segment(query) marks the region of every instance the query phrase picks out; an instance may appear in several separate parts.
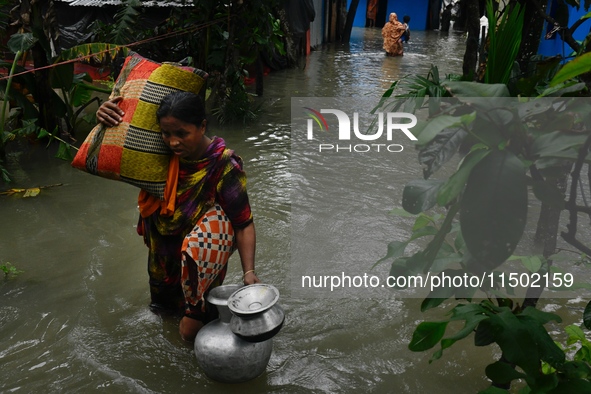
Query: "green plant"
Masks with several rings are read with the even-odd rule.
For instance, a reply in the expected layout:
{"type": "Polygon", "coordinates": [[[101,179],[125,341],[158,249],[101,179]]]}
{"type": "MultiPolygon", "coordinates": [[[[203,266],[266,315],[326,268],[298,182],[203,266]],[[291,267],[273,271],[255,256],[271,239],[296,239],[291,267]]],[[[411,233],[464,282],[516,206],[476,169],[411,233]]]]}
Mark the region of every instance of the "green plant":
{"type": "Polygon", "coordinates": [[[141,23],[141,10],[140,12],[141,2],[138,0],[125,0],[121,5],[115,14],[113,19],[113,23],[104,23],[99,20],[94,21],[88,28],[93,33],[93,42],[107,42],[122,45],[129,44],[136,41],[139,37],[137,35],[137,28],[141,23]]]}
{"type": "Polygon", "coordinates": [[[9,74],[4,86],[3,102],[0,114],[0,171],[2,178],[5,182],[10,182],[10,175],[7,169],[3,165],[5,154],[6,144],[20,136],[26,136],[32,134],[31,128],[36,121],[37,110],[28,100],[25,96],[12,89],[13,76],[18,69],[18,62],[23,54],[35,44],[36,40],[32,34],[25,33],[23,34],[15,34],[9,39],[7,44],[11,51],[15,54],[14,59],[10,67],[9,74]],[[21,104],[22,109],[21,113],[28,113],[35,121],[23,121],[23,127],[15,127],[11,130],[6,129],[7,124],[8,104],[12,97],[21,104]]]}
{"type": "MultiPolygon", "coordinates": [[[[556,345],[564,351],[573,362],[577,362],[576,366],[580,369],[588,371],[588,365],[591,365],[591,341],[588,340],[582,328],[577,325],[568,325],[564,330],[567,335],[566,346],[564,346],[560,343],[556,341],[556,345]]],[[[551,364],[544,362],[542,365],[542,373],[546,375],[552,375],[558,371],[551,364]]],[[[589,311],[585,310],[584,319],[585,328],[589,329],[589,311]]]]}
{"type": "Polygon", "coordinates": [[[11,95],[10,93],[14,74],[21,56],[35,44],[36,40],[32,34],[25,33],[23,34],[16,34],[11,37],[8,42],[8,46],[15,55],[14,59],[11,66],[8,78],[6,83],[4,95],[4,100],[0,116],[0,132],[4,132],[4,128],[6,120],[8,102],[11,95]]]}
{"type": "Polygon", "coordinates": [[[74,158],[74,151],[78,151],[79,149],[71,144],[55,135],[56,129],[53,134],[49,132],[42,128],[38,133],[37,138],[41,139],[49,136],[47,147],[51,144],[54,139],[59,141],[58,151],[54,157],[67,161],[72,161],[74,158]]]}
{"type": "MultiPolygon", "coordinates": [[[[80,58],[92,58],[98,61],[106,61],[120,52],[127,53],[127,49],[111,44],[94,43],[77,46],[63,52],[55,61],[56,65],[49,74],[52,91],[52,102],[53,114],[63,120],[63,135],[74,135],[81,113],[88,106],[94,102],[100,102],[99,97],[91,98],[92,91],[110,93],[110,89],[103,88],[92,84],[92,80],[86,73],[74,74],[74,64],[68,60],[80,58]],[[59,96],[55,91],[61,92],[59,96]]],[[[36,38],[30,33],[12,35],[7,44],[15,54],[15,58],[11,65],[10,73],[5,85],[4,97],[14,99],[20,109],[14,112],[13,119],[14,126],[8,131],[7,106],[8,100],[4,101],[0,118],[0,153],[4,152],[6,144],[21,137],[36,136],[40,138],[47,136],[54,138],[61,132],[57,126],[51,133],[38,125],[39,112],[35,105],[21,92],[14,89],[12,84],[14,71],[25,71],[17,65],[21,55],[34,45],[36,38]]],[[[35,98],[36,90],[36,80],[27,74],[18,77],[18,81],[21,86],[29,91],[35,98]]],[[[62,141],[56,157],[66,160],[72,160],[71,145],[62,141]]],[[[0,154],[0,171],[5,182],[10,182],[10,175],[7,169],[2,166],[2,154],[0,154]]]]}
{"type": "Polygon", "coordinates": [[[245,124],[255,120],[258,116],[261,110],[261,104],[256,105],[250,96],[246,91],[242,77],[242,73],[236,72],[230,80],[231,85],[227,93],[227,100],[224,101],[222,105],[213,109],[212,114],[217,119],[220,124],[225,124],[233,122],[240,121],[245,124]]]}
{"type": "Polygon", "coordinates": [[[7,279],[11,277],[11,276],[15,276],[22,273],[24,271],[19,270],[10,263],[8,262],[0,264],[0,269],[4,274],[4,278],[7,279]]]}
{"type": "Polygon", "coordinates": [[[585,253],[588,246],[576,239],[576,212],[589,212],[589,208],[576,205],[578,177],[583,163],[590,163],[591,130],[585,125],[591,106],[589,101],[559,96],[573,92],[573,87],[584,88],[581,84],[566,83],[544,91],[553,97],[512,99],[506,84],[487,84],[439,78],[434,66],[427,78],[413,77],[393,83],[373,112],[403,110],[421,115],[413,133],[417,138],[418,161],[422,165],[424,178],[408,182],[403,190],[402,207],[406,213],[417,215],[410,237],[406,241],[396,240],[389,243],[387,253],[378,263],[391,262],[390,276],[423,275],[441,283],[445,277],[451,278],[446,285],[436,285],[420,305],[422,311],[449,304],[449,299],[464,300],[451,309],[447,320],[422,322],[416,329],[408,348],[414,351],[424,351],[440,345],[430,361],[439,359],[447,349],[459,340],[474,336],[475,346],[487,346],[495,343],[502,349],[502,358],[487,367],[485,373],[495,386],[482,393],[501,393],[515,380],[523,380],[531,392],[588,392],[591,388],[591,367],[583,360],[567,361],[564,351],[555,345],[545,326],[551,322],[560,323],[560,316],[535,310],[537,298],[529,284],[523,287],[525,298],[507,286],[507,279],[517,279],[522,272],[528,278],[552,278],[548,287],[557,289],[589,287],[586,283],[576,283],[555,265],[554,259],[557,233],[541,214],[537,229],[535,251],[530,255],[514,256],[517,245],[522,243],[528,208],[532,204],[542,205],[542,211],[560,212],[566,208],[571,214],[569,231],[562,234],[564,239],[585,253]],[[486,279],[469,286],[453,286],[466,276],[486,279]],[[572,177],[569,199],[565,200],[564,182],[570,172],[572,177]],[[410,243],[421,242],[422,247],[414,253],[407,254],[410,243]],[[451,161],[461,147],[465,153],[458,164],[451,161]],[[460,322],[464,325],[449,334],[450,322],[460,322]],[[393,92],[403,85],[408,91],[397,96],[393,92]],[[542,373],[542,365],[549,365],[555,372],[542,373]],[[442,168],[447,168],[446,176],[436,179],[442,168]],[[507,274],[507,268],[516,275],[507,274]],[[478,303],[477,297],[486,299],[478,303]]]}
{"type": "Polygon", "coordinates": [[[488,33],[489,41],[487,62],[484,79],[484,82],[489,84],[496,83],[500,83],[507,84],[515,63],[521,43],[523,26],[524,13],[521,8],[520,3],[516,2],[512,3],[506,7],[499,18],[493,7],[492,0],[487,1],[487,15],[490,28],[488,33]]]}
{"type": "Polygon", "coordinates": [[[86,73],[74,74],[74,63],[64,63],[53,68],[50,75],[52,88],[60,91],[59,102],[56,97],[56,102],[55,106],[60,108],[58,114],[60,118],[64,120],[68,134],[74,135],[79,117],[84,109],[94,102],[100,103],[100,99],[97,97],[92,98],[90,94],[94,91],[108,94],[111,90],[92,85],[93,79],[86,73]]]}

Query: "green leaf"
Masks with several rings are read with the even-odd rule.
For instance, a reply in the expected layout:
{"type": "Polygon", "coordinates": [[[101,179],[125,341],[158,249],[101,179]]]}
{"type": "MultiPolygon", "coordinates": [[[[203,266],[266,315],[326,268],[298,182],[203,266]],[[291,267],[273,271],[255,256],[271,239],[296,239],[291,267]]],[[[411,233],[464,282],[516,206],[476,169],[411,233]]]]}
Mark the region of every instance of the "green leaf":
{"type": "Polygon", "coordinates": [[[481,143],[490,148],[494,149],[506,142],[507,138],[501,132],[506,130],[506,127],[502,126],[491,121],[490,117],[484,115],[484,113],[480,112],[473,124],[470,130],[470,134],[481,143]]]}
{"type": "Polygon", "coordinates": [[[450,91],[453,96],[466,97],[472,98],[473,97],[510,97],[511,95],[506,85],[504,84],[486,84],[474,82],[460,81],[446,81],[442,84],[450,91]]]}
{"type": "Polygon", "coordinates": [[[509,383],[513,380],[517,379],[521,379],[525,377],[525,375],[517,371],[511,366],[504,362],[498,361],[494,363],[489,365],[485,369],[485,375],[495,383],[500,384],[504,384],[509,383]]]}
{"type": "Polygon", "coordinates": [[[413,223],[412,231],[416,231],[424,227],[431,225],[433,222],[432,218],[422,213],[420,214],[419,214],[415,221],[414,225],[413,223]]]}
{"type": "Polygon", "coordinates": [[[523,259],[522,258],[522,263],[526,269],[527,268],[530,272],[538,272],[542,266],[543,265],[542,261],[539,256],[528,256],[523,259]]]}
{"type": "Polygon", "coordinates": [[[468,304],[459,304],[455,307],[450,312],[452,316],[451,321],[460,320],[468,320],[471,316],[476,315],[484,314],[489,315],[489,311],[480,304],[472,303],[468,304]]]}
{"type": "Polygon", "coordinates": [[[7,43],[8,48],[15,54],[19,52],[25,52],[32,48],[38,40],[32,33],[16,33],[11,36],[7,43]]]}
{"type": "Polygon", "coordinates": [[[445,206],[448,204],[461,193],[474,166],[490,153],[490,150],[478,149],[469,153],[462,161],[459,168],[445,183],[440,189],[437,196],[437,204],[440,206],[445,206]]]}
{"type": "Polygon", "coordinates": [[[560,152],[565,152],[572,148],[581,146],[585,141],[588,135],[582,133],[578,134],[567,133],[559,131],[556,131],[544,134],[537,138],[532,145],[532,155],[541,157],[554,156],[560,152]]]}
{"type": "Polygon", "coordinates": [[[475,332],[474,341],[475,346],[487,346],[495,342],[495,337],[497,332],[497,328],[493,325],[489,318],[481,322],[477,327],[475,332]]]}
{"type": "Polygon", "coordinates": [[[39,139],[41,139],[45,137],[50,136],[46,129],[42,128],[40,128],[37,137],[39,139]]]}
{"type": "Polygon", "coordinates": [[[591,384],[589,381],[580,379],[578,380],[564,380],[559,382],[555,389],[551,390],[552,391],[547,391],[547,394],[554,394],[577,393],[591,393],[591,384]]]}
{"type": "Polygon", "coordinates": [[[428,297],[423,300],[420,307],[421,312],[424,312],[428,310],[436,307],[440,305],[448,299],[450,297],[438,298],[434,298],[435,295],[433,295],[429,294],[428,297]]]}
{"type": "Polygon", "coordinates": [[[588,343],[584,343],[582,347],[575,353],[574,357],[574,361],[583,361],[587,362],[587,360],[591,360],[591,345],[588,343]]]}
{"type": "Polygon", "coordinates": [[[444,270],[453,265],[457,266],[459,264],[463,261],[463,256],[459,254],[455,253],[451,253],[442,257],[437,257],[435,258],[431,267],[431,271],[435,272],[439,272],[444,270]]]}
{"type": "Polygon", "coordinates": [[[51,87],[55,89],[63,89],[68,92],[72,88],[74,79],[74,63],[67,63],[56,66],[51,69],[50,77],[51,87]]]}
{"type": "Polygon", "coordinates": [[[429,270],[435,260],[440,254],[441,250],[447,249],[447,253],[453,253],[454,251],[452,247],[446,243],[446,237],[452,230],[452,223],[459,209],[459,204],[452,204],[447,212],[444,220],[438,232],[429,243],[421,255],[422,261],[422,272],[425,273],[429,270]]]}
{"type": "Polygon", "coordinates": [[[395,216],[404,217],[415,217],[415,215],[408,212],[402,208],[394,208],[388,213],[395,216]]]}
{"type": "Polygon", "coordinates": [[[70,146],[66,143],[62,142],[61,141],[58,150],[58,151],[55,156],[55,157],[63,160],[71,162],[74,158],[74,156],[71,151],[70,146]]]}
{"type": "Polygon", "coordinates": [[[454,342],[464,338],[473,333],[480,323],[489,317],[485,315],[474,315],[467,319],[463,328],[447,339],[454,342]]]}
{"type": "Polygon", "coordinates": [[[437,344],[442,338],[445,332],[448,322],[423,322],[418,325],[413,334],[411,341],[408,346],[410,350],[416,352],[428,350],[437,344]]]}
{"type": "Polygon", "coordinates": [[[507,390],[502,389],[492,386],[484,390],[478,392],[478,394],[508,394],[511,393],[507,390]]]}
{"type": "Polygon", "coordinates": [[[129,53],[129,49],[127,47],[123,47],[116,44],[106,43],[92,43],[88,44],[82,44],[62,51],[56,61],[57,62],[80,58],[89,58],[91,57],[99,62],[104,62],[107,60],[115,58],[119,52],[124,58],[129,53]]]}
{"type": "Polygon", "coordinates": [[[502,263],[511,255],[522,236],[526,224],[528,199],[525,170],[520,160],[512,153],[505,150],[501,151],[495,150],[480,161],[471,171],[461,202],[460,219],[461,231],[467,248],[473,257],[474,262],[470,268],[475,272],[480,272],[484,270],[492,270],[502,263]]]}
{"type": "Polygon", "coordinates": [[[402,205],[405,210],[410,213],[417,214],[425,211],[433,207],[436,203],[436,199],[440,188],[444,182],[440,180],[412,180],[404,187],[402,199],[402,205]]]}
{"type": "Polygon", "coordinates": [[[578,326],[574,325],[570,325],[565,328],[565,331],[568,335],[568,339],[567,344],[570,345],[579,342],[583,342],[587,341],[586,337],[583,331],[578,326]]]}
{"type": "Polygon", "coordinates": [[[586,362],[582,361],[568,361],[560,368],[560,372],[566,375],[569,380],[574,379],[589,379],[591,376],[591,368],[586,362]]]}
{"type": "Polygon", "coordinates": [[[448,115],[443,115],[433,118],[416,136],[418,140],[417,145],[425,145],[431,141],[444,130],[451,128],[456,128],[463,125],[467,125],[474,121],[476,117],[476,111],[471,113],[457,117],[448,115]]]}
{"type": "Polygon", "coordinates": [[[486,64],[485,77],[485,84],[497,83],[504,84],[508,83],[520,47],[522,35],[524,12],[521,12],[521,8],[519,2],[510,7],[504,8],[497,20],[498,11],[493,8],[493,3],[489,0],[486,6],[489,25],[496,27],[489,29],[488,35],[489,41],[488,58],[486,64]]]}
{"type": "Polygon", "coordinates": [[[392,260],[396,259],[404,254],[405,249],[409,242],[393,241],[388,244],[387,249],[387,255],[382,258],[372,265],[372,269],[379,264],[387,260],[392,260]]]}
{"type": "Polygon", "coordinates": [[[433,354],[429,360],[429,365],[432,361],[439,360],[443,354],[443,351],[455,343],[456,341],[451,340],[447,339],[442,339],[441,342],[441,349],[438,350],[434,353],[433,354]]]}
{"type": "Polygon", "coordinates": [[[429,364],[430,363],[433,361],[440,359],[443,354],[443,349],[440,349],[436,351],[429,360],[429,364]]]}
{"type": "Polygon", "coordinates": [[[442,130],[429,144],[420,150],[419,155],[419,164],[426,166],[423,170],[423,174],[425,179],[429,178],[434,173],[453,156],[454,156],[467,134],[467,132],[461,128],[457,127],[442,130]]]}
{"type": "Polygon", "coordinates": [[[591,330],[591,300],[586,306],[584,310],[583,317],[583,321],[584,325],[586,328],[591,330]]]}
{"type": "Polygon", "coordinates": [[[538,351],[540,359],[548,363],[554,367],[557,368],[565,362],[565,353],[554,341],[542,324],[536,319],[524,314],[521,314],[516,316],[529,333],[529,337],[535,342],[538,351]]]}
{"type": "Polygon", "coordinates": [[[591,53],[586,53],[577,57],[564,65],[556,74],[549,84],[550,86],[554,86],[567,80],[574,78],[591,70],[591,53]]]}
{"type": "Polygon", "coordinates": [[[409,241],[412,241],[419,238],[427,236],[432,236],[437,234],[438,233],[438,229],[433,226],[427,226],[414,231],[412,235],[409,239],[409,241]]]}
{"type": "MultiPolygon", "coordinates": [[[[563,165],[565,160],[572,161],[578,160],[579,156],[579,152],[574,149],[569,149],[571,150],[558,152],[550,154],[545,157],[535,161],[536,166],[540,169],[546,169],[549,167],[554,167],[558,166],[563,165]]],[[[583,161],[585,163],[591,163],[591,153],[588,153],[585,157],[583,161]]]]}
{"type": "MultiPolygon", "coordinates": [[[[435,286],[434,290],[431,290],[426,299],[422,302],[421,307],[421,311],[424,312],[427,310],[437,306],[454,295],[458,291],[465,290],[452,285],[448,285],[448,283],[440,279],[444,275],[453,278],[453,277],[461,275],[459,270],[447,270],[437,275],[432,275],[430,283],[433,283],[433,278],[440,278],[439,286],[435,286]]],[[[453,283],[453,279],[449,282],[453,283]]],[[[458,320],[453,318],[450,320],[458,320]]],[[[465,317],[469,319],[469,316],[465,317]]]]}
{"type": "Polygon", "coordinates": [[[540,353],[537,345],[527,328],[527,324],[523,324],[508,308],[498,314],[490,316],[490,320],[492,324],[497,330],[495,337],[495,341],[500,347],[508,362],[514,363],[523,369],[526,374],[536,375],[540,366],[540,353]]]}
{"type": "Polygon", "coordinates": [[[561,83],[553,87],[550,87],[546,89],[539,94],[539,97],[558,97],[565,96],[570,94],[579,92],[587,88],[584,82],[577,83],[576,81],[569,81],[567,82],[561,83]]]}
{"type": "Polygon", "coordinates": [[[92,89],[89,89],[87,84],[81,83],[76,85],[72,93],[71,100],[71,104],[73,107],[77,107],[86,103],[91,100],[92,94],[92,89]]]}

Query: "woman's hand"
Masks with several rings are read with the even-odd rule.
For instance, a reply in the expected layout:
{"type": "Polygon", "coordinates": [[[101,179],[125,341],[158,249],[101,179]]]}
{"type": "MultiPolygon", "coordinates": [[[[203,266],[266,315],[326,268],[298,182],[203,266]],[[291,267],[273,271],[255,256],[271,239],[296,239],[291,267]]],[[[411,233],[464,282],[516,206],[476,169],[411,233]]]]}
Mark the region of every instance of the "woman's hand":
{"type": "Polygon", "coordinates": [[[124,97],[116,97],[112,99],[104,102],[97,110],[96,115],[97,121],[109,127],[116,126],[120,124],[122,120],[124,113],[118,105],[118,104],[124,97]]]}
{"type": "Polygon", "coordinates": [[[243,279],[244,285],[249,285],[257,283],[260,283],[260,281],[258,277],[256,275],[254,271],[255,270],[249,270],[251,271],[247,271],[243,276],[243,279]]]}

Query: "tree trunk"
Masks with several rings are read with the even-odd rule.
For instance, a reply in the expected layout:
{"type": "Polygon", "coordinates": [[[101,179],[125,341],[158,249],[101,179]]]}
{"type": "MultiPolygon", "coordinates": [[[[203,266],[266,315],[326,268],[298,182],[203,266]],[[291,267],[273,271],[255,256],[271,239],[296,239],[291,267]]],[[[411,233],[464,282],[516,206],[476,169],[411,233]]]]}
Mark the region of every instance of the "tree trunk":
{"type": "MultiPolygon", "coordinates": [[[[539,14],[538,7],[534,6],[529,0],[520,0],[522,7],[525,7],[524,16],[523,36],[519,52],[516,59],[519,64],[521,70],[525,72],[528,68],[528,64],[532,56],[536,55],[539,47],[542,30],[546,22],[539,14]]],[[[540,6],[541,10],[545,11],[546,7],[546,3],[540,6]]]]}
{"type": "Polygon", "coordinates": [[[355,17],[359,2],[359,0],[352,0],[351,4],[347,13],[347,16],[342,36],[342,42],[348,43],[350,40],[353,23],[355,17]]]}
{"type": "Polygon", "coordinates": [[[473,3],[473,1],[465,0],[460,0],[459,5],[459,11],[454,22],[453,26],[453,30],[458,31],[467,31],[467,24],[468,12],[467,8],[470,3],[473,3]]]}
{"type": "Polygon", "coordinates": [[[479,3],[474,1],[470,1],[465,4],[464,10],[466,14],[466,29],[468,36],[466,43],[466,49],[463,60],[463,76],[471,80],[475,80],[475,74],[478,58],[479,38],[480,28],[479,3]]]}
{"type": "MultiPolygon", "coordinates": [[[[542,254],[546,259],[556,252],[560,215],[563,209],[542,202],[541,209],[537,224],[536,232],[534,238],[534,254],[542,254]]],[[[534,288],[530,287],[527,291],[526,296],[523,302],[523,308],[530,306],[535,307],[544,289],[543,287],[534,288]]],[[[572,165],[565,165],[563,169],[563,176],[556,179],[556,185],[562,194],[565,195],[567,186],[567,182],[572,165]]],[[[549,260],[547,265],[550,267],[553,261],[549,260]]]]}
{"type": "MultiPolygon", "coordinates": [[[[44,69],[35,71],[36,94],[34,98],[39,108],[40,118],[38,121],[39,126],[52,133],[58,123],[52,107],[52,101],[53,91],[50,84],[50,69],[46,68],[44,69]]],[[[49,65],[47,50],[49,50],[49,40],[52,38],[44,36],[43,21],[45,17],[44,10],[47,6],[47,2],[41,1],[30,2],[31,18],[31,31],[36,35],[39,40],[31,49],[35,70],[49,65]],[[46,44],[47,48],[43,48],[42,41],[46,44]]]]}

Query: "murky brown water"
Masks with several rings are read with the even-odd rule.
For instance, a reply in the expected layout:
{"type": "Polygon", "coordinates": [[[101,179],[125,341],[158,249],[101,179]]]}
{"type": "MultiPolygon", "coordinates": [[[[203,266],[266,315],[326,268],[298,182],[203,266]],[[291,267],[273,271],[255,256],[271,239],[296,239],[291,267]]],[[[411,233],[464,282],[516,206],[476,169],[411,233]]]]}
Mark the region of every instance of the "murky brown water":
{"type": "MultiPolygon", "coordinates": [[[[249,190],[257,225],[257,270],[261,279],[278,287],[287,318],[284,328],[274,339],[274,351],[266,373],[251,382],[230,386],[210,381],[199,369],[190,346],[179,340],[176,319],[157,317],[147,307],[149,299],[146,269],[146,249],[135,231],[137,190],[131,186],[90,176],[55,158],[42,146],[23,146],[23,152],[9,156],[16,187],[64,184],[44,190],[37,198],[0,197],[0,261],[13,264],[25,272],[8,281],[0,281],[0,392],[85,393],[89,392],[128,393],[228,392],[325,393],[363,392],[384,393],[473,393],[488,387],[482,371],[498,354],[495,348],[474,348],[468,339],[446,351],[442,359],[429,365],[430,352],[412,353],[406,348],[417,323],[428,318],[436,318],[443,312],[419,313],[419,300],[394,298],[294,298],[290,290],[290,97],[350,97],[375,102],[392,81],[408,74],[426,74],[432,63],[439,65],[441,74],[460,72],[464,41],[460,35],[439,36],[437,32],[415,32],[403,58],[385,58],[378,30],[355,29],[350,46],[329,45],[311,53],[305,68],[273,72],[265,78],[265,113],[258,124],[240,128],[217,128],[210,131],[222,137],[243,157],[249,177],[249,190]]],[[[557,310],[566,319],[577,319],[583,301],[564,301],[546,307],[557,310]]],[[[241,275],[237,256],[233,256],[226,283],[238,283],[241,275]]],[[[420,172],[414,162],[400,161],[397,172],[414,176],[420,172]]],[[[392,192],[393,199],[401,195],[402,184],[392,192]]]]}

